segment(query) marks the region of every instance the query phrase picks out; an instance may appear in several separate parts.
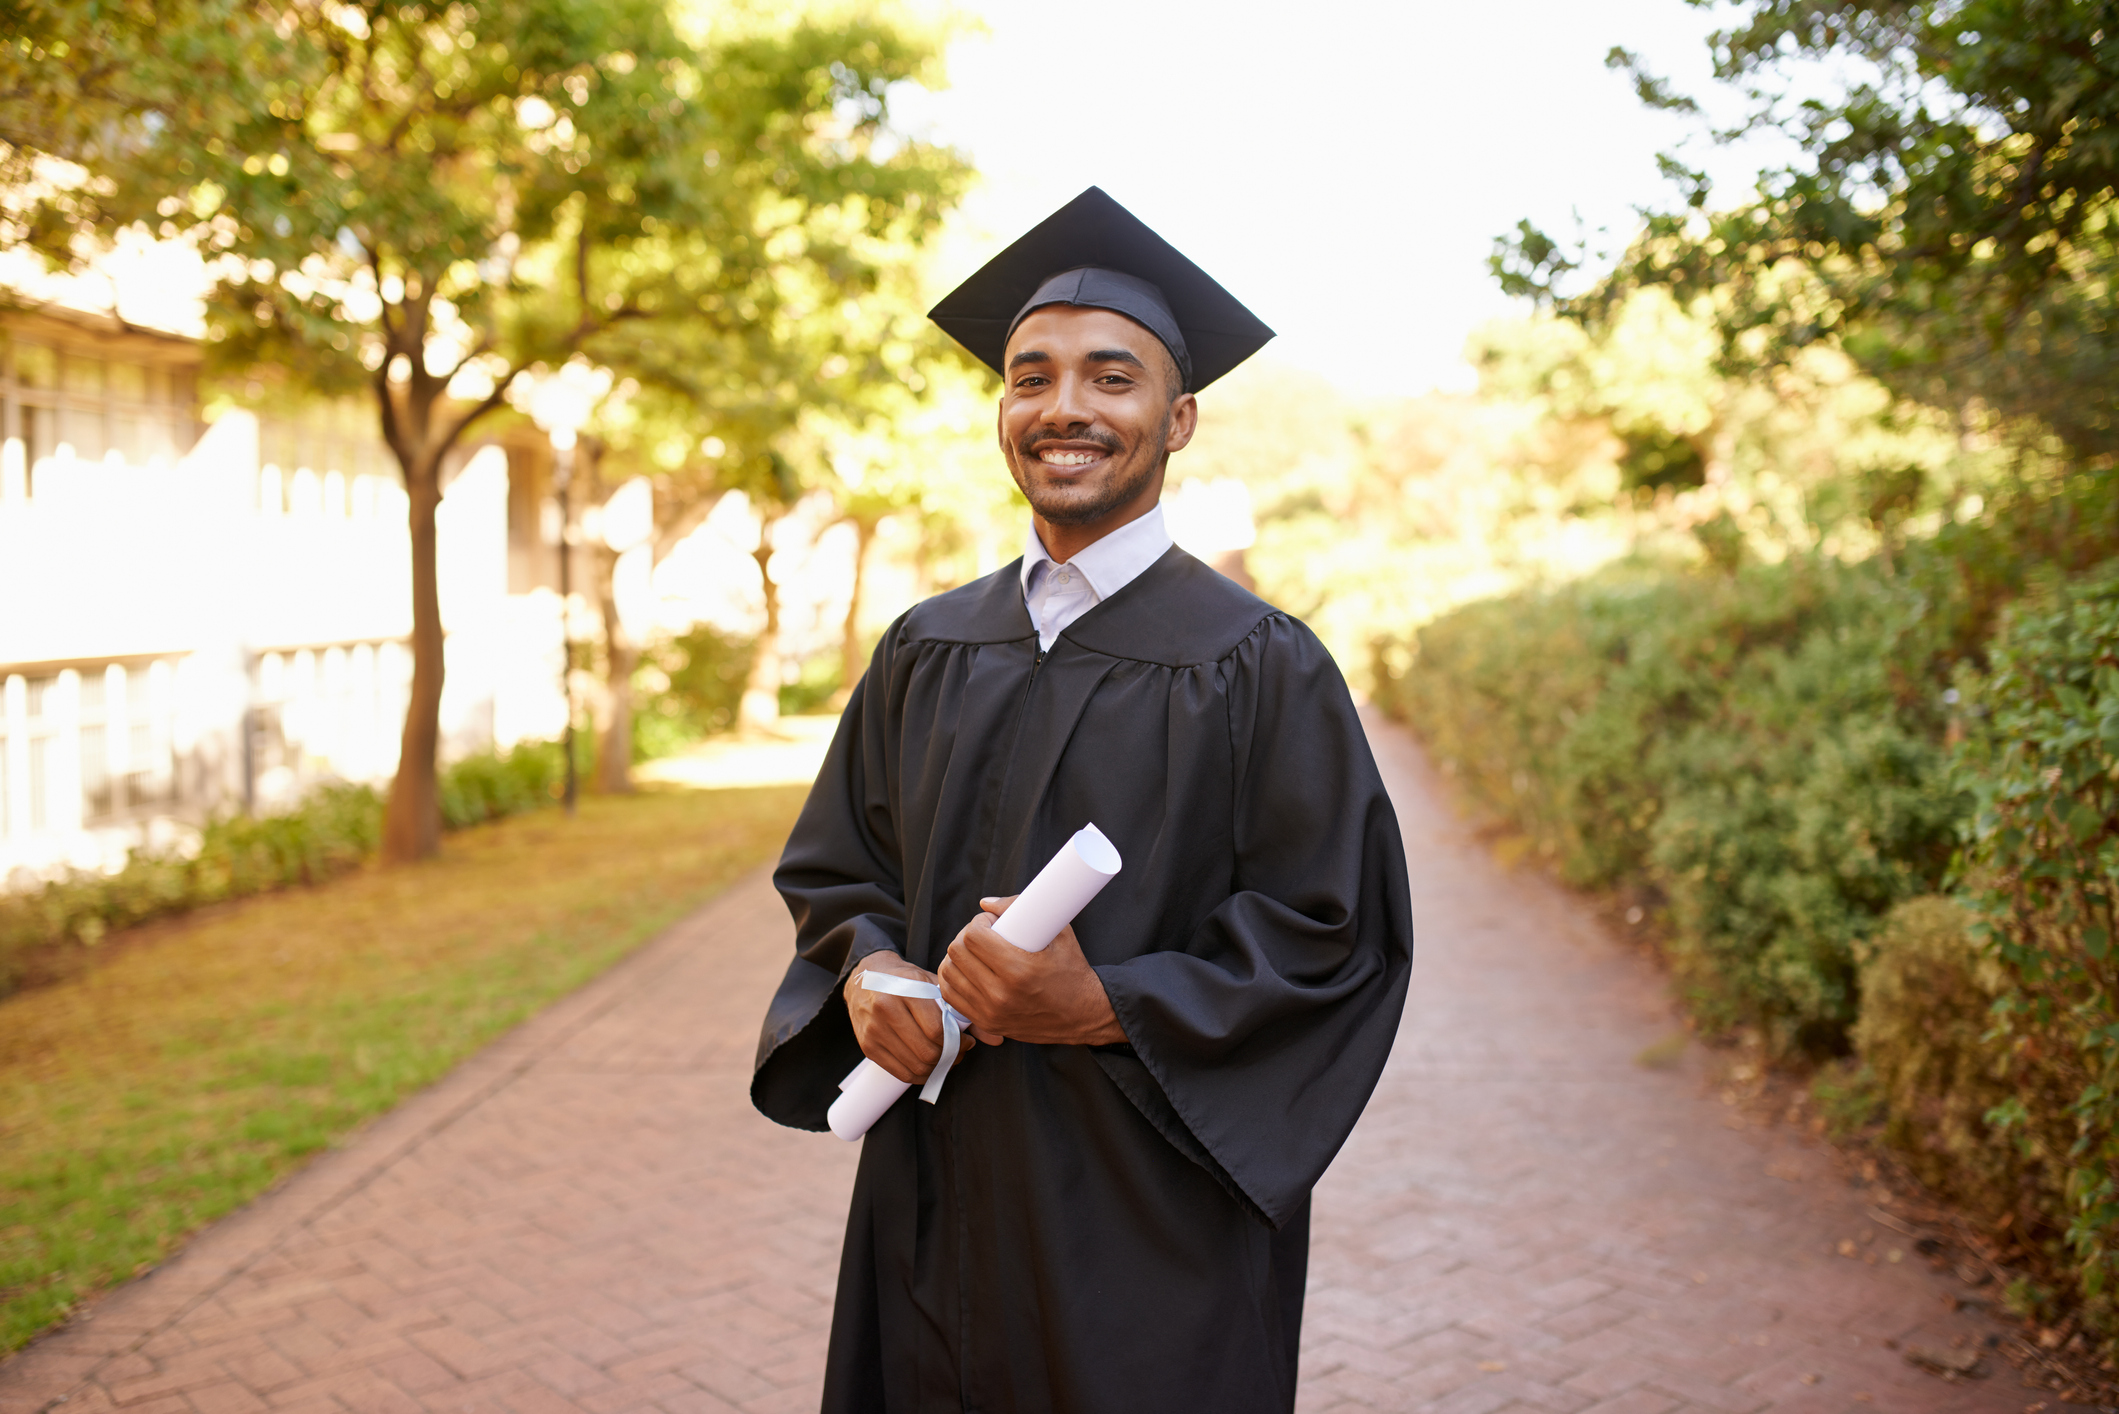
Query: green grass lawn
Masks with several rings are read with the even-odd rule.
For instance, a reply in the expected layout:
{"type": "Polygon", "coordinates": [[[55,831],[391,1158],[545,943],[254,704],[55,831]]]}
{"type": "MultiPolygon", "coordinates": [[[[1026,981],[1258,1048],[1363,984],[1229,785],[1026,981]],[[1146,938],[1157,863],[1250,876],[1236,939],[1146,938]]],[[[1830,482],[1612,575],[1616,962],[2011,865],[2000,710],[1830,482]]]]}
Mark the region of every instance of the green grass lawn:
{"type": "Polygon", "coordinates": [[[396,870],[369,868],[321,887],[265,896],[105,940],[110,956],[83,976],[0,1001],[0,1354],[63,1319],[77,1301],[161,1261],[194,1230],[250,1200],[356,1126],[388,1109],[527,1016],[585,982],[780,849],[803,795],[798,787],[588,797],[574,821],[549,810],[449,836],[440,861],[396,870]]]}

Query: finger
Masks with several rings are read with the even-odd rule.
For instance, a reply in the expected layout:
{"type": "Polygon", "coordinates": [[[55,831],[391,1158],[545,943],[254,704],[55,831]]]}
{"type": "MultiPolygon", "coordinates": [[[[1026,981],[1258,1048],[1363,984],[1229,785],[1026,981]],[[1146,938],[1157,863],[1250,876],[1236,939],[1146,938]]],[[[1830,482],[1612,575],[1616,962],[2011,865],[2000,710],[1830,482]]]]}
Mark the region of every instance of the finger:
{"type": "Polygon", "coordinates": [[[982,897],[979,901],[979,906],[984,913],[998,917],[1020,895],[982,897]]]}
{"type": "Polygon", "coordinates": [[[954,952],[945,958],[939,984],[944,1000],[968,1017],[985,1020],[1005,993],[997,974],[978,957],[966,951],[954,952]]]}
{"type": "Polygon", "coordinates": [[[980,1002],[990,1000],[993,995],[994,972],[966,946],[959,943],[946,955],[938,979],[946,1000],[953,996],[970,998],[980,1002]]]}
{"type": "Polygon", "coordinates": [[[942,1034],[939,1009],[931,1003],[894,999],[897,1003],[878,1020],[884,1028],[908,1054],[915,1056],[924,1054],[930,1057],[939,1055],[942,1034]]]}
{"type": "Polygon", "coordinates": [[[912,1083],[919,1083],[931,1073],[939,1058],[939,1047],[929,1049],[908,1043],[907,1038],[900,1035],[882,1038],[883,1043],[878,1048],[881,1054],[874,1058],[898,1079],[912,1083]]]}
{"type": "Polygon", "coordinates": [[[1006,1039],[1001,1033],[993,1032],[974,1024],[966,1035],[966,1045],[972,1044],[976,1041],[982,1041],[990,1045],[999,1045],[1006,1039]]]}
{"type": "Polygon", "coordinates": [[[900,1005],[902,1013],[922,1041],[934,1047],[934,1053],[938,1056],[943,1033],[939,1008],[924,1001],[917,1002],[901,1001],[900,1005]]]}
{"type": "Polygon", "coordinates": [[[941,968],[939,984],[943,1000],[968,1018],[984,1014],[984,997],[976,993],[961,970],[952,960],[945,958],[941,968]]]}
{"type": "Polygon", "coordinates": [[[952,945],[952,953],[963,967],[975,969],[982,975],[998,979],[1009,975],[1020,967],[1031,955],[1016,948],[995,931],[990,920],[982,916],[966,927],[957,944],[952,945]]]}

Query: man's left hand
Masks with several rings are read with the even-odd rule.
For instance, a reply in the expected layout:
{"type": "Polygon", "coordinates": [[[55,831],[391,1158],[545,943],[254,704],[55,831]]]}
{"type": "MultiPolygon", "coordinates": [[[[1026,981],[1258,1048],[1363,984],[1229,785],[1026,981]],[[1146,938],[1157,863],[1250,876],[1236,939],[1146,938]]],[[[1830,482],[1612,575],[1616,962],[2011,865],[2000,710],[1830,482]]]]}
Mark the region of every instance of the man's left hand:
{"type": "Polygon", "coordinates": [[[981,913],[954,939],[937,973],[944,999],[972,1022],[973,1037],[990,1044],[1005,1038],[1040,1044],[1077,1045],[1113,1044],[1127,1040],[1100,979],[1089,965],[1070,925],[1043,952],[1025,952],[1004,939],[993,929],[993,922],[1014,899],[1010,897],[981,899],[981,913]]]}

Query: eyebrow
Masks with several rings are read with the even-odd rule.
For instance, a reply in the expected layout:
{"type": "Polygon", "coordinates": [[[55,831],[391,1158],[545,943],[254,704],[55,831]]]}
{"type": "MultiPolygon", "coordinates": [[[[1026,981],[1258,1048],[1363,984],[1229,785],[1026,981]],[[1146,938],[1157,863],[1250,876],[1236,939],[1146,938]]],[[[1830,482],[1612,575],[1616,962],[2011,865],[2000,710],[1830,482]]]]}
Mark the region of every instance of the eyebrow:
{"type": "MultiPolygon", "coordinates": [[[[1118,362],[1128,364],[1145,371],[1145,364],[1136,354],[1124,349],[1093,350],[1087,357],[1088,362],[1118,362]]],[[[1040,350],[1025,350],[1013,356],[1008,362],[1011,370],[1026,364],[1041,364],[1053,362],[1050,354],[1040,350]]]]}

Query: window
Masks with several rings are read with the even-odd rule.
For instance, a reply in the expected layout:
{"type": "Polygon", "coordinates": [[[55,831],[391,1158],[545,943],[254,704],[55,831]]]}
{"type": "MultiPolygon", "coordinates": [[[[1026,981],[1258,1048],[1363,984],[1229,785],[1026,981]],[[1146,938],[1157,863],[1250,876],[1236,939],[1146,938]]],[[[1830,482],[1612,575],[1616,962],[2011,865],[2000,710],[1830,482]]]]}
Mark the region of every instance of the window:
{"type": "Polygon", "coordinates": [[[17,343],[14,349],[14,378],[19,387],[49,391],[57,388],[56,357],[52,349],[35,344],[17,343]]]}
{"type": "Polygon", "coordinates": [[[58,441],[72,446],[75,456],[83,460],[101,460],[107,449],[104,427],[105,419],[102,409],[73,405],[61,407],[58,441]]]}
{"type": "Polygon", "coordinates": [[[68,393],[100,398],[105,390],[105,366],[101,358],[67,353],[60,360],[61,384],[62,390],[68,393]]]}
{"type": "Polygon", "coordinates": [[[99,461],[114,452],[129,464],[144,467],[167,462],[189,449],[197,431],[192,370],[125,357],[108,358],[99,350],[16,342],[10,350],[0,346],[0,403],[14,404],[0,409],[0,433],[21,438],[30,495],[34,497],[36,467],[66,445],[79,460],[99,461]]]}
{"type": "Polygon", "coordinates": [[[158,450],[159,439],[152,435],[149,420],[136,412],[118,412],[113,419],[113,444],[127,463],[143,466],[158,450]]]}
{"type": "Polygon", "coordinates": [[[34,494],[34,478],[37,465],[55,454],[58,440],[55,414],[53,409],[47,406],[24,404],[20,409],[22,437],[24,444],[25,466],[31,480],[31,494],[34,494]]]}
{"type": "Polygon", "coordinates": [[[58,679],[54,676],[29,679],[26,683],[28,752],[28,826],[31,831],[50,829],[52,824],[52,798],[58,743],[58,679]]]}
{"type": "Polygon", "coordinates": [[[91,824],[107,821],[117,813],[118,806],[110,764],[110,750],[108,673],[88,671],[80,675],[78,691],[78,723],[83,822],[91,824]]]}
{"type": "Polygon", "coordinates": [[[175,804],[176,795],[170,702],[173,667],[167,662],[156,662],[143,668],[115,670],[112,675],[121,693],[115,697],[111,719],[114,744],[122,724],[123,738],[121,808],[136,814],[152,812],[175,804]]]}
{"type": "Polygon", "coordinates": [[[148,402],[148,371],[145,366],[134,363],[113,361],[108,366],[108,383],[111,396],[116,399],[137,403],[148,402]]]}

